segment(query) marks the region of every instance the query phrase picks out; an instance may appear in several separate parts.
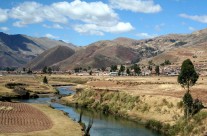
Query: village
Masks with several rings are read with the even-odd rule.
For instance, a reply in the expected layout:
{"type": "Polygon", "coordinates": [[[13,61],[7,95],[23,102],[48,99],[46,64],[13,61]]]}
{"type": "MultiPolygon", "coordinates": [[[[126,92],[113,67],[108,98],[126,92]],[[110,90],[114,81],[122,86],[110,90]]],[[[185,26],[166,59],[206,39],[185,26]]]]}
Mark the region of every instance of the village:
{"type": "MultiPolygon", "coordinates": [[[[33,71],[29,69],[31,68],[26,68],[18,69],[16,70],[12,68],[8,68],[5,70],[1,70],[0,72],[0,76],[10,74],[16,74],[18,75],[25,74],[66,74],[80,76],[178,76],[180,72],[181,67],[180,64],[171,64],[169,60],[165,60],[165,62],[164,62],[158,66],[159,65],[155,65],[152,61],[148,61],[148,65],[139,64],[141,65],[136,64],[114,65],[110,66],[112,67],[100,68],[92,68],[90,67],[86,68],[78,67],[74,69],[65,71],[57,70],[54,69],[46,66],[41,70],[33,71]]],[[[207,76],[207,61],[200,61],[194,64],[196,70],[199,74],[201,76],[207,76]]]]}

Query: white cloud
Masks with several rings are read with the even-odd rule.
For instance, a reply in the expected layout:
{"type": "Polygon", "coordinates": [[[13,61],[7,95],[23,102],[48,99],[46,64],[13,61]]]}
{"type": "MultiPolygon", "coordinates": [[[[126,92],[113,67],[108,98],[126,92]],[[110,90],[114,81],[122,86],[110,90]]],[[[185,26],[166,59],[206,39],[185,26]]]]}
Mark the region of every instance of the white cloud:
{"type": "Polygon", "coordinates": [[[45,20],[58,23],[67,23],[69,19],[81,21],[87,23],[91,23],[109,25],[116,24],[118,21],[118,14],[115,13],[108,5],[101,2],[94,2],[88,3],[83,1],[77,0],[74,1],[70,3],[65,1],[66,2],[58,2],[48,6],[40,4],[36,2],[25,2],[11,9],[9,13],[10,17],[18,20],[15,24],[15,26],[23,26],[29,24],[39,23],[45,21],[45,20]],[[96,9],[95,11],[93,10],[96,9]]]}
{"type": "Polygon", "coordinates": [[[46,34],[45,37],[52,39],[57,39],[60,38],[51,34],[46,34]]]}
{"type": "Polygon", "coordinates": [[[7,10],[0,9],[0,22],[5,22],[8,18],[7,10]]]}
{"type": "Polygon", "coordinates": [[[95,24],[91,24],[77,25],[75,27],[75,31],[79,32],[80,33],[94,35],[104,35],[104,32],[113,33],[121,33],[130,31],[134,29],[132,25],[129,23],[119,22],[119,23],[113,26],[99,26],[95,24]]]}
{"type": "Polygon", "coordinates": [[[0,27],[0,30],[4,31],[8,31],[10,29],[7,27],[0,27]]]}
{"type": "Polygon", "coordinates": [[[83,1],[77,0],[74,1],[70,3],[66,2],[61,2],[55,3],[52,5],[54,9],[58,12],[65,15],[74,20],[79,20],[86,23],[91,23],[105,25],[109,25],[116,24],[118,19],[118,14],[115,13],[113,9],[111,9],[108,5],[101,2],[92,2],[88,3],[83,1]]]}
{"type": "Polygon", "coordinates": [[[41,25],[46,28],[52,28],[59,29],[63,29],[63,27],[62,26],[58,24],[54,24],[50,26],[50,25],[45,24],[41,25]]]}
{"type": "Polygon", "coordinates": [[[196,28],[190,26],[187,28],[191,31],[196,31],[196,28]]]}
{"type": "Polygon", "coordinates": [[[200,16],[198,15],[189,15],[185,14],[181,14],[178,16],[185,18],[193,20],[199,22],[203,23],[207,23],[207,15],[200,16]]]}
{"type": "Polygon", "coordinates": [[[157,34],[151,34],[153,35],[146,33],[139,33],[135,35],[138,36],[138,37],[146,39],[147,38],[153,38],[157,36],[157,34]]]}
{"type": "MultiPolygon", "coordinates": [[[[57,2],[50,5],[45,5],[35,2],[30,2],[30,1],[22,3],[8,10],[8,14],[10,18],[14,19],[16,21],[12,24],[17,27],[24,27],[30,24],[34,24],[41,23],[48,21],[55,24],[51,25],[44,24],[41,26],[48,28],[63,29],[63,26],[70,25],[76,31],[80,33],[88,33],[94,35],[104,35],[105,32],[114,33],[121,33],[130,31],[135,28],[128,22],[121,22],[117,13],[113,9],[112,7],[100,1],[98,2],[87,2],[79,0],[75,0],[71,2],[63,1],[65,2],[57,2]]],[[[145,2],[149,4],[154,2],[145,2]]]]}
{"type": "Polygon", "coordinates": [[[56,12],[52,7],[46,6],[43,5],[36,2],[25,2],[13,8],[8,12],[10,17],[19,20],[14,23],[14,26],[21,27],[28,25],[26,24],[31,24],[40,23],[46,20],[54,22],[65,23],[67,22],[67,19],[62,15],[56,12]]]}
{"type": "Polygon", "coordinates": [[[122,10],[129,10],[134,12],[149,13],[156,13],[161,11],[162,9],[160,5],[159,4],[155,4],[153,0],[129,0],[131,1],[125,0],[110,0],[110,2],[113,8],[116,8],[122,10]]]}

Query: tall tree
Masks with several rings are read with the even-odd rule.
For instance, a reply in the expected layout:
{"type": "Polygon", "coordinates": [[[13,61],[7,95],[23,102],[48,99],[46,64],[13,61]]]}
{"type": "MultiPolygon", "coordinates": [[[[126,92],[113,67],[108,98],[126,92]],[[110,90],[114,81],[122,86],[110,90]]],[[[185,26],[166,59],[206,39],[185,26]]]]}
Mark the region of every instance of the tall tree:
{"type": "Polygon", "coordinates": [[[125,70],[125,66],[121,65],[118,73],[120,74],[118,75],[123,75],[123,73],[125,70]]]}
{"type": "MultiPolygon", "coordinates": [[[[178,77],[178,83],[181,84],[181,85],[184,89],[187,88],[187,91],[183,97],[183,102],[185,106],[185,115],[187,118],[188,120],[188,116],[193,114],[192,113],[196,110],[194,110],[196,106],[193,106],[198,104],[196,102],[194,105],[193,100],[193,99],[190,93],[190,87],[194,85],[199,77],[199,76],[196,72],[193,64],[190,59],[186,59],[188,60],[183,61],[181,68],[181,71],[178,77]]],[[[201,108],[197,109],[200,110],[201,110],[201,108]]],[[[199,111],[195,111],[197,112],[199,111]]]]}
{"type": "Polygon", "coordinates": [[[158,64],[155,68],[155,71],[158,76],[159,76],[160,72],[160,71],[158,64]]]}
{"type": "Polygon", "coordinates": [[[128,67],[126,71],[127,75],[130,75],[130,71],[128,67]]]}
{"type": "Polygon", "coordinates": [[[123,72],[125,71],[125,66],[121,65],[120,67],[120,71],[123,72]]]}
{"type": "Polygon", "coordinates": [[[136,75],[140,75],[141,74],[141,70],[139,66],[136,64],[134,64],[133,68],[136,75]]]}
{"type": "Polygon", "coordinates": [[[50,67],[48,67],[48,73],[51,74],[52,74],[52,68],[50,67]]]}
{"type": "Polygon", "coordinates": [[[190,87],[194,85],[198,79],[199,77],[198,73],[196,73],[194,66],[190,59],[186,59],[188,60],[183,61],[181,68],[181,71],[178,77],[178,83],[181,84],[181,85],[184,89],[187,88],[187,92],[191,91],[190,90],[190,87]]]}
{"type": "Polygon", "coordinates": [[[111,65],[110,71],[112,72],[116,72],[117,68],[117,65],[111,65]]]}
{"type": "Polygon", "coordinates": [[[42,70],[43,73],[47,73],[47,66],[45,66],[42,70]]]}

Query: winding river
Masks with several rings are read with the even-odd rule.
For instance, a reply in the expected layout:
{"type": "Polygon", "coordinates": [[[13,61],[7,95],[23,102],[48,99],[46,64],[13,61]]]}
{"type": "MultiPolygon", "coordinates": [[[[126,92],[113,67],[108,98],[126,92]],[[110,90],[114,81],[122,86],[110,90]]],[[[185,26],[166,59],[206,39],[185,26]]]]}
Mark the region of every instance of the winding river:
{"type": "MultiPolygon", "coordinates": [[[[94,118],[93,125],[90,131],[91,136],[160,136],[160,135],[152,131],[147,129],[143,126],[131,121],[118,117],[117,117],[110,115],[106,115],[101,112],[97,111],[90,111],[86,109],[83,110],[82,122],[83,122],[87,125],[89,121],[89,120],[92,116],[94,118]]],[[[47,97],[42,97],[34,99],[22,100],[20,101],[23,102],[28,103],[32,103],[47,104],[58,110],[61,110],[67,113],[72,119],[77,121],[79,119],[80,113],[80,109],[79,109],[72,107],[53,102],[51,102],[51,99],[59,99],[55,96],[45,96],[47,97]]],[[[63,95],[67,95],[72,94],[75,92],[70,90],[70,87],[57,87],[59,94],[63,95]]]]}

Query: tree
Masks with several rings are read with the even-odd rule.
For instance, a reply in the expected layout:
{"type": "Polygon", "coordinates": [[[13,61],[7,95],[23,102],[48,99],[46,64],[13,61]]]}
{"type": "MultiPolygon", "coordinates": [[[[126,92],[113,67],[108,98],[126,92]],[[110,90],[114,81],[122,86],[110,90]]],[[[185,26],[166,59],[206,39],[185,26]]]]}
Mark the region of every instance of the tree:
{"type": "Polygon", "coordinates": [[[117,68],[117,65],[111,65],[110,70],[112,72],[116,72],[117,68]]]}
{"type": "Polygon", "coordinates": [[[92,69],[89,73],[89,75],[92,75],[93,74],[92,69]]]}
{"type": "Polygon", "coordinates": [[[160,72],[159,66],[156,66],[155,69],[156,74],[159,76],[160,72]]]}
{"type": "Polygon", "coordinates": [[[50,67],[49,66],[47,70],[49,74],[52,74],[52,68],[50,67]]]}
{"type": "Polygon", "coordinates": [[[29,68],[27,72],[27,74],[32,74],[32,70],[29,68]]]}
{"type": "Polygon", "coordinates": [[[127,75],[130,75],[130,71],[128,67],[126,71],[127,75]]]}
{"type": "Polygon", "coordinates": [[[74,68],[75,73],[79,73],[80,69],[79,71],[79,68],[74,68]]]}
{"type": "Polygon", "coordinates": [[[178,83],[181,84],[181,85],[184,89],[187,88],[187,92],[191,91],[190,90],[190,87],[194,85],[198,79],[199,77],[199,76],[196,72],[193,64],[190,59],[186,59],[188,60],[183,61],[181,68],[181,71],[178,77],[178,83]]]}
{"type": "Polygon", "coordinates": [[[139,66],[136,64],[134,64],[133,68],[136,75],[140,75],[141,74],[141,70],[139,66]]]}
{"type": "Polygon", "coordinates": [[[185,95],[183,97],[183,102],[185,106],[184,114],[188,119],[188,117],[191,112],[193,103],[193,99],[190,93],[189,92],[185,93],[185,95]]]}
{"type": "Polygon", "coordinates": [[[148,70],[152,71],[152,66],[150,64],[148,67],[148,70]]]}
{"type": "Polygon", "coordinates": [[[42,70],[43,73],[47,73],[47,66],[45,66],[42,70]]]}
{"type": "Polygon", "coordinates": [[[181,71],[178,77],[178,82],[184,89],[187,88],[187,91],[183,97],[183,102],[185,106],[185,116],[186,116],[188,120],[188,116],[190,115],[193,115],[198,112],[203,108],[202,102],[201,102],[198,100],[197,99],[194,103],[193,100],[193,99],[190,93],[190,87],[194,85],[199,77],[199,76],[196,72],[193,64],[190,59],[186,59],[188,60],[183,61],[181,68],[181,71]]]}
{"type": "Polygon", "coordinates": [[[43,79],[43,83],[48,84],[48,81],[46,75],[43,79]]]}
{"type": "Polygon", "coordinates": [[[121,65],[119,71],[119,75],[123,75],[123,73],[125,70],[125,66],[121,65]]]}

